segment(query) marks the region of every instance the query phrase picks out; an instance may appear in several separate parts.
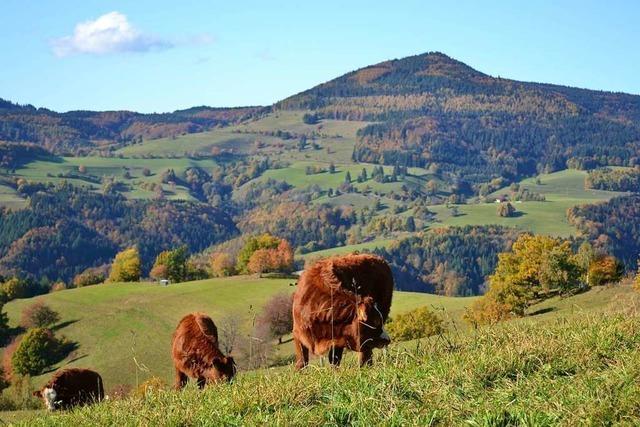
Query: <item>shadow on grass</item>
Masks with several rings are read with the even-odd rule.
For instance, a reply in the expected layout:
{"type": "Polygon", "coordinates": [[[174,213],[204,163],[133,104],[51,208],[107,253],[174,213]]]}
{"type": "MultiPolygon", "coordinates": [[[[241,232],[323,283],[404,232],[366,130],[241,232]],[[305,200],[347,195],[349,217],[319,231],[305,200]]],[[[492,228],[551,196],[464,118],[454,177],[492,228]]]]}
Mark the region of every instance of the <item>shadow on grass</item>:
{"type": "Polygon", "coordinates": [[[558,309],[555,307],[545,307],[547,308],[542,308],[533,312],[528,315],[530,316],[535,316],[551,312],[552,312],[558,309]]]}
{"type": "Polygon", "coordinates": [[[73,319],[75,320],[70,320],[63,322],[59,323],[55,325],[50,328],[53,331],[58,331],[79,321],[79,319],[73,319]]]}

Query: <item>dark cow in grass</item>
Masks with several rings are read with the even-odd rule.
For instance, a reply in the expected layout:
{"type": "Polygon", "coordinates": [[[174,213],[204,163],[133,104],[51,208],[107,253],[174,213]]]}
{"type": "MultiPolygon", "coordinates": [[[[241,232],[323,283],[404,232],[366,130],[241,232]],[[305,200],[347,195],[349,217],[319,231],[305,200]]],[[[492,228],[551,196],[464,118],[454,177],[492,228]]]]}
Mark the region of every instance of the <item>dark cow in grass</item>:
{"type": "Polygon", "coordinates": [[[49,382],[41,389],[33,393],[35,397],[40,397],[48,410],[67,409],[74,407],[98,402],[104,399],[104,390],[101,376],[96,372],[88,369],[72,368],[56,372],[49,382]]]}
{"type": "Polygon", "coordinates": [[[199,387],[203,388],[207,383],[231,380],[235,373],[235,364],[233,358],[224,356],[218,348],[218,338],[217,329],[212,319],[203,313],[193,313],[184,317],[179,323],[173,336],[172,354],[176,375],[175,385],[177,389],[183,388],[186,384],[189,377],[196,379],[199,387]]]}
{"type": "Polygon", "coordinates": [[[294,323],[293,332],[296,354],[296,368],[300,369],[308,364],[309,353],[321,355],[329,351],[329,362],[334,365],[339,365],[345,348],[358,352],[360,365],[371,364],[373,348],[381,348],[389,344],[390,340],[383,327],[390,310],[394,284],[391,271],[387,263],[381,257],[365,254],[333,257],[318,261],[304,272],[300,278],[293,302],[293,315],[294,323]]]}

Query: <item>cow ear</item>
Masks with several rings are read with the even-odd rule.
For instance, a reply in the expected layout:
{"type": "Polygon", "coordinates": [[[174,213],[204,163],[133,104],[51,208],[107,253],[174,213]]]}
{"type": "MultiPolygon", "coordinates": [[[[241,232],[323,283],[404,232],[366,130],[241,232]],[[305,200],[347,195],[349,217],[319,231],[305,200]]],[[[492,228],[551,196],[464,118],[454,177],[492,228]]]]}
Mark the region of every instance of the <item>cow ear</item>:
{"type": "Polygon", "coordinates": [[[367,316],[366,311],[367,307],[365,303],[362,302],[357,304],[357,316],[358,320],[363,321],[363,322],[367,320],[367,316]]]}

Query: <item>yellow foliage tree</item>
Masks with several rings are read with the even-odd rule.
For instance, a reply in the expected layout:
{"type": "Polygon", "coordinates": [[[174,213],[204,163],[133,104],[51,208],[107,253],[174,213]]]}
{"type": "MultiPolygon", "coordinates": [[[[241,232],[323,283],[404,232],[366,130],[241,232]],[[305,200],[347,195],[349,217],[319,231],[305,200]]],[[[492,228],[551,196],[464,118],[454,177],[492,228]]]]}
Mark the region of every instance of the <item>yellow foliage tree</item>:
{"type": "Polygon", "coordinates": [[[141,263],[139,253],[137,248],[133,247],[119,252],[114,259],[108,281],[111,282],[132,282],[139,281],[141,274],[141,263]]]}
{"type": "Polygon", "coordinates": [[[579,286],[581,271],[579,267],[575,262],[575,256],[570,246],[569,242],[547,236],[525,234],[520,236],[514,244],[510,252],[499,254],[499,260],[494,274],[489,277],[490,288],[483,298],[471,306],[465,317],[472,323],[492,323],[509,317],[513,315],[523,316],[531,303],[557,293],[563,293],[579,286]]]}
{"type": "Polygon", "coordinates": [[[211,258],[210,263],[211,270],[214,276],[218,277],[222,277],[229,276],[233,274],[235,270],[235,263],[233,258],[227,253],[222,252],[218,252],[213,254],[211,258]]]}
{"type": "Polygon", "coordinates": [[[588,282],[590,286],[599,286],[611,283],[615,283],[620,280],[624,272],[624,267],[615,257],[607,255],[601,256],[594,259],[589,266],[588,273],[588,282]]]}

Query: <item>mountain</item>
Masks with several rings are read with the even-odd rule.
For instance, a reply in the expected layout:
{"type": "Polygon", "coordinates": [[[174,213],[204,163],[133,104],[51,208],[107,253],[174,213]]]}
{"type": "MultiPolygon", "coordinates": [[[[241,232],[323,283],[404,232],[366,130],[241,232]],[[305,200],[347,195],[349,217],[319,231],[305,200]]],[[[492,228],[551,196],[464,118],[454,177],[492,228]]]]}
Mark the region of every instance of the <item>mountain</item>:
{"type": "Polygon", "coordinates": [[[214,127],[228,125],[248,118],[260,111],[260,107],[218,108],[204,107],[195,107],[170,113],[152,114],[144,114],[128,111],[74,111],[59,113],[43,108],[36,108],[31,105],[18,105],[0,98],[0,141],[35,143],[57,154],[71,153],[76,154],[85,154],[96,149],[107,149],[111,146],[117,147],[145,139],[152,139],[205,131],[214,127]]]}
{"type": "Polygon", "coordinates": [[[487,182],[499,177],[509,180],[542,172],[553,172],[567,167],[588,168],[609,165],[634,165],[640,163],[640,96],[580,89],[548,84],[522,82],[488,76],[441,53],[428,53],[402,59],[387,61],[357,70],[281,101],[275,105],[275,109],[312,109],[319,117],[352,120],[366,120],[376,122],[360,130],[353,154],[353,160],[393,165],[431,167],[454,180],[465,180],[475,183],[487,182]]]}

